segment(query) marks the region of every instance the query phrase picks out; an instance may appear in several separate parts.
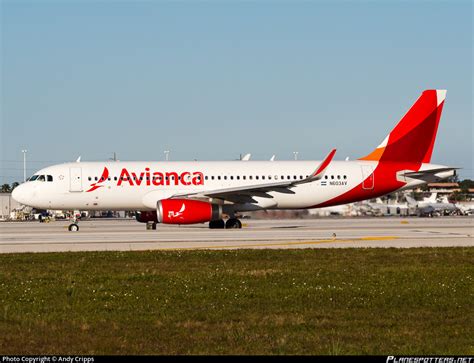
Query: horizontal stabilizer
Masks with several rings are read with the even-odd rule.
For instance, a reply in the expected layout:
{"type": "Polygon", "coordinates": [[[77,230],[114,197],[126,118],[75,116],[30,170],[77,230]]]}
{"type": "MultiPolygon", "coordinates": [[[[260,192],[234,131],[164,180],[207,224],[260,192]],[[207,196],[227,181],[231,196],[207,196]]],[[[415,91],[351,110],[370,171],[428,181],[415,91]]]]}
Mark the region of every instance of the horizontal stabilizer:
{"type": "Polygon", "coordinates": [[[460,169],[461,168],[445,167],[447,168],[440,168],[425,170],[413,172],[407,172],[403,173],[403,176],[416,179],[422,179],[425,177],[430,176],[434,176],[439,173],[443,173],[453,171],[460,169]]]}

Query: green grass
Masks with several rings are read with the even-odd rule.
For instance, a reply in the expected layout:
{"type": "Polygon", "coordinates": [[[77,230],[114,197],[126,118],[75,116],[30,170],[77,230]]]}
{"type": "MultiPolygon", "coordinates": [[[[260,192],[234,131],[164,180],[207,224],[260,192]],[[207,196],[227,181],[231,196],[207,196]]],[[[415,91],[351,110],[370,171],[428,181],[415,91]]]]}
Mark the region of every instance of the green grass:
{"type": "Polygon", "coordinates": [[[474,354],[473,290],[474,248],[416,249],[349,249],[140,252],[109,252],[0,255],[0,353],[5,354],[424,354],[474,354]]]}

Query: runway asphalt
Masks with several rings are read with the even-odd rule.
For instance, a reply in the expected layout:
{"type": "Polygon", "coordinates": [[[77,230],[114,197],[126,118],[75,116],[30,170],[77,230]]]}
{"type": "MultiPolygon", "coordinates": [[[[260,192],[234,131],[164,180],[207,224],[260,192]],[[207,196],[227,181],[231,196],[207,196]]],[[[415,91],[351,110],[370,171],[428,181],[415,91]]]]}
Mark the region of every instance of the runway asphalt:
{"type": "Polygon", "coordinates": [[[132,220],[86,220],[80,222],[80,232],[69,232],[67,228],[69,221],[57,221],[49,223],[29,222],[0,222],[0,253],[30,252],[99,251],[163,250],[267,248],[336,248],[397,247],[395,248],[474,246],[474,217],[404,218],[335,218],[292,220],[243,220],[244,228],[240,230],[209,230],[207,224],[183,226],[158,225],[157,230],[146,230],[146,225],[132,220]]]}

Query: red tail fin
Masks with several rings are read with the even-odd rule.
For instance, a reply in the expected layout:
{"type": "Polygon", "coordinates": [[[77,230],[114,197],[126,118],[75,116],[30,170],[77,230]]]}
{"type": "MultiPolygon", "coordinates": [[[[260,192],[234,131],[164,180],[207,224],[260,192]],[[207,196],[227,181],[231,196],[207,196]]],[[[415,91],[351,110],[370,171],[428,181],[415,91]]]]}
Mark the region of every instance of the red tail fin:
{"type": "Polygon", "coordinates": [[[419,98],[397,125],[374,151],[360,160],[392,161],[403,162],[419,162],[428,163],[430,162],[439,122],[446,94],[446,90],[425,90],[419,98]]]}

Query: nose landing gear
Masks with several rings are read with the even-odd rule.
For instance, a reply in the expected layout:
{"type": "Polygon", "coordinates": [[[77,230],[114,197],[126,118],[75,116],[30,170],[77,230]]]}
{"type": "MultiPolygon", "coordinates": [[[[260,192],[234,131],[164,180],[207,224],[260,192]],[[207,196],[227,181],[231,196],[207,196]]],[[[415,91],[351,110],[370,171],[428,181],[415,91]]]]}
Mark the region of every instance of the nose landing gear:
{"type": "Polygon", "coordinates": [[[68,226],[68,230],[72,232],[76,232],[79,231],[79,225],[77,223],[73,223],[68,226]]]}
{"type": "Polygon", "coordinates": [[[79,231],[79,220],[75,215],[74,217],[71,224],[68,226],[68,230],[72,232],[76,232],[79,231]]]}

